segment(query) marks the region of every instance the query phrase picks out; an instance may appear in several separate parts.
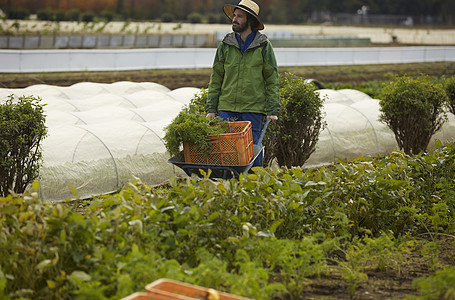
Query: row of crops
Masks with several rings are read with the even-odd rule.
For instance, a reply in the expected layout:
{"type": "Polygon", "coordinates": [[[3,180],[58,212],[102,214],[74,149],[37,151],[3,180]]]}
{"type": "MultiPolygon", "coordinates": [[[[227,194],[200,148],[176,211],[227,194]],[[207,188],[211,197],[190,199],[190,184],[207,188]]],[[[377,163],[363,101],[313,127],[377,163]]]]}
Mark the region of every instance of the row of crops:
{"type": "MultiPolygon", "coordinates": [[[[406,283],[409,296],[428,298],[454,295],[455,259],[443,251],[453,251],[455,195],[455,144],[437,144],[434,152],[409,157],[402,151],[371,159],[359,158],[351,162],[342,161],[330,166],[310,169],[288,168],[256,169],[254,174],[227,181],[191,178],[179,181],[172,177],[167,187],[151,188],[136,179],[117,193],[87,201],[79,201],[57,204],[42,203],[35,191],[26,196],[10,195],[0,199],[0,294],[3,299],[118,299],[134,292],[143,290],[146,284],[164,277],[183,281],[257,299],[293,299],[304,298],[329,279],[337,284],[332,292],[353,297],[365,290],[373,289],[371,273],[381,274],[406,283]],[[418,273],[411,263],[416,260],[419,267],[418,273]]],[[[36,191],[40,185],[36,181],[33,186],[36,191]]]]}

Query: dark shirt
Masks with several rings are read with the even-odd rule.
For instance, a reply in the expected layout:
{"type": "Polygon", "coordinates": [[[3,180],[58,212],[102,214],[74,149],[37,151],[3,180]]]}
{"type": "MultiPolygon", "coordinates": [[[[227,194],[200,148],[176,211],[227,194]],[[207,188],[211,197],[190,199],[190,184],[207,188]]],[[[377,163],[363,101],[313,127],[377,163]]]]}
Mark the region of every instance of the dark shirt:
{"type": "Polygon", "coordinates": [[[236,38],[238,42],[240,49],[240,50],[242,53],[243,54],[246,50],[250,46],[256,35],[256,31],[253,30],[247,37],[245,42],[241,39],[240,34],[236,33],[236,38]]]}

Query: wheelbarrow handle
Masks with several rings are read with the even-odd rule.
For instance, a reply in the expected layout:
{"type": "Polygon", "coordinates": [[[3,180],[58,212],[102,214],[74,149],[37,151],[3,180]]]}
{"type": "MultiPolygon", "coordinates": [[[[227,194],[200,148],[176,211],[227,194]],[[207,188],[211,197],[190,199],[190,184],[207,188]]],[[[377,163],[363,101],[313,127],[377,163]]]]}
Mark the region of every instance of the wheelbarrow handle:
{"type": "Polygon", "coordinates": [[[263,139],[268,126],[271,121],[271,119],[267,119],[265,123],[261,132],[261,134],[258,141],[257,145],[262,145],[262,141],[263,139]]]}

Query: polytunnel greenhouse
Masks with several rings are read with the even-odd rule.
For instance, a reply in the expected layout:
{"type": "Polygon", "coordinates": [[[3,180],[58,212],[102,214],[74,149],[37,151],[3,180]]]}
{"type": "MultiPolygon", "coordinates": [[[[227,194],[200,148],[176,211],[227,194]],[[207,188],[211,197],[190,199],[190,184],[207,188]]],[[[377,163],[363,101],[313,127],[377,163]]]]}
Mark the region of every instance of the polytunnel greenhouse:
{"type": "MultiPolygon", "coordinates": [[[[336,161],[338,159],[348,160],[361,156],[369,156],[387,153],[399,149],[393,133],[384,123],[379,122],[380,109],[379,100],[373,99],[363,92],[351,89],[332,90],[328,89],[321,89],[317,92],[325,100],[323,109],[324,115],[324,119],[327,125],[325,129],[320,133],[319,140],[315,151],[306,162],[304,166],[316,166],[325,164],[336,161]]],[[[434,145],[434,141],[437,139],[443,142],[455,139],[455,119],[454,115],[448,114],[449,119],[437,133],[432,138],[429,145],[429,149],[434,145]]]]}
{"type": "MultiPolygon", "coordinates": [[[[124,185],[134,177],[140,178],[145,184],[156,185],[168,180],[172,176],[186,176],[183,171],[168,162],[169,156],[163,143],[164,129],[180,111],[200,90],[192,87],[188,87],[171,90],[159,84],[147,82],[137,83],[124,81],[108,84],[85,82],[66,87],[46,85],[35,85],[20,89],[0,89],[0,97],[2,101],[12,94],[16,97],[27,95],[39,96],[44,105],[48,134],[43,143],[43,165],[40,170],[40,194],[45,201],[60,201],[66,198],[73,198],[69,186],[76,188],[79,197],[83,198],[115,191],[124,185]]],[[[315,166],[332,162],[340,158],[345,160],[357,157],[385,153],[398,149],[393,133],[383,124],[378,121],[379,113],[379,101],[361,92],[349,89],[337,90],[322,89],[317,92],[325,99],[324,108],[324,116],[327,126],[321,133],[316,149],[304,166],[315,166]]],[[[455,117],[449,113],[449,121],[433,138],[444,142],[455,137],[455,117]]]]}

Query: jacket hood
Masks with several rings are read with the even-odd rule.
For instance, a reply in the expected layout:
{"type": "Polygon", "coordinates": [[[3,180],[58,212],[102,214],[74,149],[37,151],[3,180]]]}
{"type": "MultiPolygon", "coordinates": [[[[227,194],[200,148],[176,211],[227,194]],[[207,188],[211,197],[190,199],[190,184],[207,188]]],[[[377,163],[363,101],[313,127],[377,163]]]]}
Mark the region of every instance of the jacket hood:
{"type": "MultiPolygon", "coordinates": [[[[259,32],[256,32],[256,35],[254,39],[248,49],[251,49],[256,48],[262,46],[268,41],[267,36],[259,32]]],[[[225,36],[222,42],[236,47],[239,48],[239,46],[236,38],[236,34],[235,32],[231,32],[225,36]]]]}

